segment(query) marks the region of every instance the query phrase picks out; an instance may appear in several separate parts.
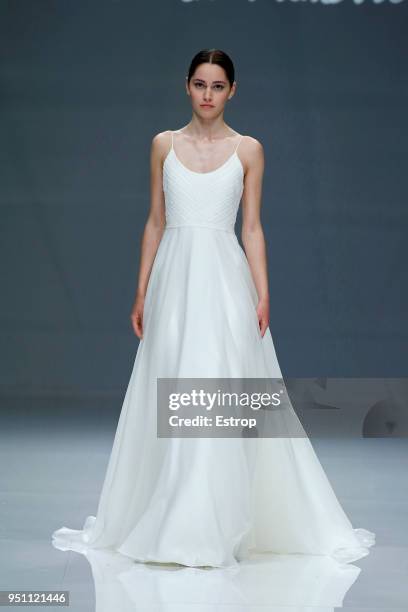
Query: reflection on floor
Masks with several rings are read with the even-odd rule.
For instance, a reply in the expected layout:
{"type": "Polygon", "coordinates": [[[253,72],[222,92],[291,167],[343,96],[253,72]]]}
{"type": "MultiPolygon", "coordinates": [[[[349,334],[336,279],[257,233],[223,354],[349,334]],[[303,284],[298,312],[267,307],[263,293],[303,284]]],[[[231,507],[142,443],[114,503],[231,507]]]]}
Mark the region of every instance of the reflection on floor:
{"type": "Polygon", "coordinates": [[[326,610],[341,607],[345,595],[361,571],[357,566],[349,564],[341,565],[332,559],[321,556],[291,555],[259,555],[251,561],[242,562],[238,568],[222,568],[202,569],[174,565],[138,563],[117,553],[99,550],[88,550],[85,555],[90,564],[95,588],[97,612],[140,610],[153,606],[160,606],[160,610],[177,609],[181,606],[187,610],[190,605],[200,606],[200,610],[264,610],[275,610],[279,607],[295,607],[297,611],[315,606],[326,610]]]}
{"type": "Polygon", "coordinates": [[[202,569],[171,565],[137,563],[112,551],[94,550],[61,552],[51,540],[52,531],[63,525],[80,528],[84,517],[95,512],[115,429],[91,431],[66,430],[62,432],[43,429],[38,424],[29,431],[22,426],[13,433],[3,434],[0,447],[1,483],[1,590],[68,590],[70,594],[70,610],[77,612],[125,612],[142,610],[236,612],[314,610],[326,612],[340,606],[348,610],[391,612],[408,608],[407,554],[408,540],[407,518],[408,500],[407,474],[408,445],[405,439],[377,438],[358,440],[311,440],[342,504],[355,527],[362,526],[376,532],[376,545],[368,556],[352,564],[338,565],[331,558],[299,555],[258,555],[232,569],[202,569]]]}

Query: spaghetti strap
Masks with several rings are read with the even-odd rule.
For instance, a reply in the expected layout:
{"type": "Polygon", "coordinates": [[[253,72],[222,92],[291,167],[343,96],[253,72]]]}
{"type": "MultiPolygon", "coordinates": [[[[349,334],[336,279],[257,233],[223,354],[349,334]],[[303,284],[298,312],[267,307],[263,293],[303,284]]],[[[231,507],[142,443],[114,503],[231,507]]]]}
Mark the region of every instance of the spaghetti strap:
{"type": "Polygon", "coordinates": [[[237,145],[235,149],[234,153],[236,152],[239,146],[239,145],[241,142],[243,138],[243,135],[241,135],[237,145]]]}
{"type": "Polygon", "coordinates": [[[173,131],[171,131],[171,149],[175,148],[173,146],[173,131]]]}

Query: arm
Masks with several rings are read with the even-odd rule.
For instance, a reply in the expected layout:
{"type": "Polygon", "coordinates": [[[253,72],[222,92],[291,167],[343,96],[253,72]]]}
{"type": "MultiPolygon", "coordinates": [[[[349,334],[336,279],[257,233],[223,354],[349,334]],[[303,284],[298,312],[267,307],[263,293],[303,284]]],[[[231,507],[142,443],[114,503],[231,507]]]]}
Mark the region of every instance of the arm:
{"type": "Polygon", "coordinates": [[[260,213],[262,193],[262,183],[264,168],[264,155],[263,148],[260,142],[253,138],[247,137],[247,146],[241,149],[245,158],[246,171],[245,176],[245,185],[242,200],[242,241],[256,288],[258,297],[257,313],[262,338],[269,324],[269,296],[267,262],[266,246],[260,218],[260,213]]]}
{"type": "Polygon", "coordinates": [[[135,299],[130,316],[134,332],[139,338],[143,338],[143,313],[145,296],[151,271],[158,247],[161,240],[165,225],[165,216],[164,197],[162,185],[162,165],[165,152],[168,147],[168,135],[165,133],[160,133],[153,138],[151,146],[150,159],[150,188],[151,198],[150,209],[142,237],[141,246],[141,252],[137,287],[135,299]]]}

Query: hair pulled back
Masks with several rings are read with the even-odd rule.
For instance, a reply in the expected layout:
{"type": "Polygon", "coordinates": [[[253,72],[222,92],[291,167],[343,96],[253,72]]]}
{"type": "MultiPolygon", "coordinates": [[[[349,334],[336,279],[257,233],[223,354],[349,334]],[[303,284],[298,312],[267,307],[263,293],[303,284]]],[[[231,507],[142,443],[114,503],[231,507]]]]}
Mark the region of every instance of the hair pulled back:
{"type": "Polygon", "coordinates": [[[219,49],[203,49],[194,56],[189,67],[187,78],[187,82],[189,83],[197,67],[203,63],[207,63],[216,64],[223,68],[231,87],[235,78],[235,71],[233,63],[227,53],[219,49]]]}

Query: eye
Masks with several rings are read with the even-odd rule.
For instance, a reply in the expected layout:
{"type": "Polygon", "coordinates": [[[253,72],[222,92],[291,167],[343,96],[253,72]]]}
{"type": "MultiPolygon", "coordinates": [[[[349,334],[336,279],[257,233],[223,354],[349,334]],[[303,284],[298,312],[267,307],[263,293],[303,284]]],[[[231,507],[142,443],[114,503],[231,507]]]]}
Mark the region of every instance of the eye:
{"type": "Polygon", "coordinates": [[[203,84],[199,82],[196,82],[195,85],[195,87],[200,88],[201,88],[203,84]]]}
{"type": "Polygon", "coordinates": [[[217,89],[222,90],[224,89],[224,86],[220,84],[218,84],[214,86],[216,90],[217,89]]]}

